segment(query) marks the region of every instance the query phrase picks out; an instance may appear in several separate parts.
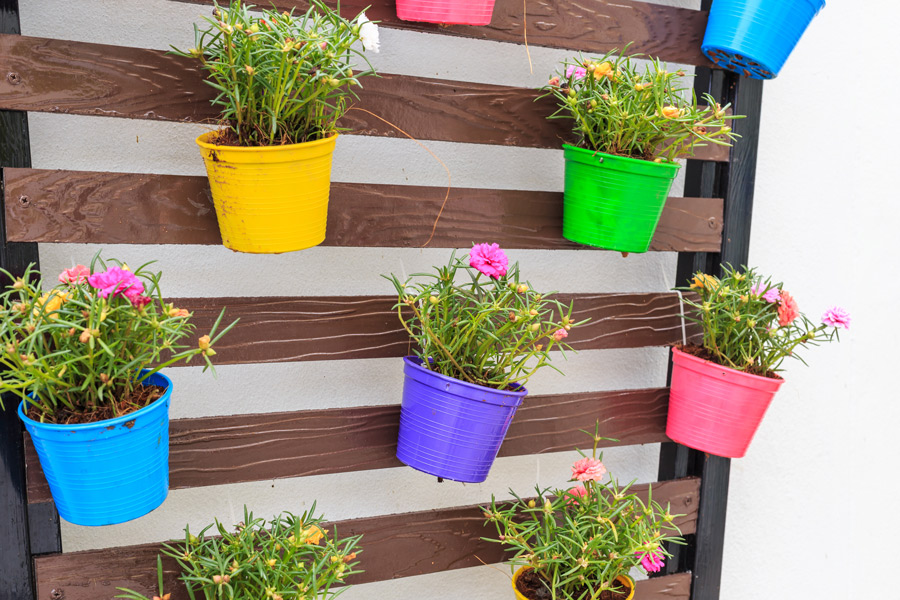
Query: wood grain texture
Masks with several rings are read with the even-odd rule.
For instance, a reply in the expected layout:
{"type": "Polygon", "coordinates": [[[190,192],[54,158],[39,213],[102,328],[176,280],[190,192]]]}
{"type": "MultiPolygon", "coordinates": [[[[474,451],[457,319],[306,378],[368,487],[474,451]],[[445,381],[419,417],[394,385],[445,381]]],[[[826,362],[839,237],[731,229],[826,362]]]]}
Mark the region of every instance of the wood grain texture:
{"type": "MultiPolygon", "coordinates": [[[[174,420],[170,425],[170,487],[174,489],[396,467],[403,466],[395,457],[399,420],[399,405],[392,405],[174,420]]],[[[606,447],[668,441],[665,433],[668,398],[668,389],[634,390],[530,396],[517,413],[500,451],[500,456],[518,456],[570,450],[585,445],[587,439],[582,431],[587,423],[599,422],[602,436],[620,441],[601,444],[606,447]]],[[[26,438],[27,494],[31,506],[52,500],[33,445],[26,438]]],[[[399,363],[396,376],[402,376],[399,363]]]]}
{"type": "MultiPolygon", "coordinates": [[[[2,34],[0,38],[0,54],[7,61],[9,73],[16,74],[0,80],[0,109],[211,123],[218,117],[209,102],[214,95],[211,87],[205,84],[196,61],[166,54],[162,51],[2,34]]],[[[555,106],[551,97],[535,102],[538,92],[530,89],[384,74],[365,79],[358,106],[391,122],[417,139],[528,147],[557,148],[572,135],[568,124],[560,120],[547,120],[555,106]]],[[[360,110],[350,110],[340,124],[361,135],[403,137],[395,128],[360,110]]],[[[713,146],[698,149],[696,159],[728,161],[728,148],[713,146]]]]}
{"type": "MultiPolygon", "coordinates": [[[[335,523],[330,526],[339,536],[362,535],[360,562],[365,572],[350,580],[356,584],[438,572],[501,562],[505,557],[499,545],[482,541],[481,537],[497,535],[491,526],[486,526],[479,505],[367,518],[335,523]]],[[[159,544],[136,546],[51,555],[35,558],[35,567],[39,598],[49,598],[52,590],[62,591],[66,600],[108,600],[116,595],[115,587],[122,586],[152,596],[156,585],[156,560],[159,544]]],[[[686,514],[675,521],[686,535],[693,532],[698,508],[696,498],[699,488],[699,479],[682,479],[653,485],[653,497],[662,504],[671,503],[673,513],[686,514]]],[[[690,575],[675,575],[639,583],[638,596],[641,600],[661,599],[688,599],[690,586],[690,575]]],[[[172,600],[186,600],[184,589],[176,583],[178,566],[167,558],[164,562],[166,592],[173,591],[172,600]]],[[[646,494],[648,486],[634,486],[642,494],[646,494]]]]}
{"type": "MultiPolygon", "coordinates": [[[[55,243],[147,244],[222,244],[206,177],[50,170],[4,169],[7,235],[10,240],[55,243]]],[[[542,249],[590,249],[562,238],[562,193],[549,192],[465,189],[452,189],[430,247],[459,247],[468,245],[472,239],[490,239],[507,248],[542,249]]],[[[419,247],[427,241],[446,194],[446,188],[438,187],[332,183],[326,246],[419,247]]],[[[650,250],[659,251],[716,251],[721,246],[721,199],[693,198],[669,198],[650,250]]]]}
{"type": "MultiPolygon", "coordinates": [[[[341,0],[341,13],[349,19],[365,9],[369,18],[385,27],[502,42],[523,43],[526,25],[529,45],[568,49],[589,53],[603,53],[622,48],[631,41],[630,51],[655,56],[664,60],[687,64],[712,66],[700,49],[706,26],[708,12],[629,0],[593,0],[588,2],[573,0],[531,0],[525,4],[519,0],[496,0],[492,21],[488,26],[443,25],[404,21],[397,18],[395,0],[341,0]]],[[[275,0],[274,5],[283,10],[305,10],[309,4],[301,0],[275,0]]],[[[180,0],[198,4],[212,4],[212,0],[180,0]]]]}
{"type": "MultiPolygon", "coordinates": [[[[393,296],[324,297],[198,298],[173,299],[175,306],[193,311],[198,332],[209,330],[223,307],[227,307],[225,323],[240,317],[240,322],[216,346],[218,364],[401,357],[410,354],[410,339],[392,308],[397,298],[393,296]]],[[[682,341],[682,322],[678,297],[676,293],[643,293],[627,294],[612,293],[608,294],[561,294],[556,297],[566,305],[574,303],[574,320],[591,319],[589,323],[572,330],[567,341],[577,350],[663,346],[682,341]]],[[[691,324],[688,333],[693,337],[699,330],[691,324]]]]}

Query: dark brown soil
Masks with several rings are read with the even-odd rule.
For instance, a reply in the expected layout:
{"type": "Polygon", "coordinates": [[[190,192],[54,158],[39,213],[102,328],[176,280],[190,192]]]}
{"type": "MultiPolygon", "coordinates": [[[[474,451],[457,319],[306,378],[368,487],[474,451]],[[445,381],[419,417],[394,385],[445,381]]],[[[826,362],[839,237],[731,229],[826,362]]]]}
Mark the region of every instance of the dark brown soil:
{"type": "MultiPolygon", "coordinates": [[[[162,396],[167,388],[151,385],[139,385],[129,396],[116,402],[114,406],[108,403],[100,407],[86,412],[82,411],[74,412],[64,407],[52,416],[45,416],[43,422],[54,424],[87,424],[115,418],[135,412],[147,406],[162,396]]],[[[29,418],[40,422],[42,414],[37,408],[30,406],[26,413],[29,418]]],[[[133,427],[133,421],[130,425],[126,422],[126,427],[133,427]]]]}
{"type": "MultiPolygon", "coordinates": [[[[713,354],[704,347],[695,345],[676,345],[675,347],[682,352],[713,363],[730,368],[728,365],[723,365],[715,358],[713,354]]],[[[750,372],[750,374],[762,376],[772,379],[780,380],[783,378],[773,371],[769,371],[765,374],[754,372],[750,372]]]]}
{"type": "MultiPolygon", "coordinates": [[[[552,596],[548,586],[545,581],[538,573],[531,569],[528,569],[521,574],[516,581],[516,589],[523,595],[530,600],[551,600],[552,596]]],[[[599,600],[625,600],[628,596],[628,592],[617,592],[610,590],[606,590],[600,594],[599,600]]],[[[582,597],[589,598],[591,594],[586,590],[582,597]]]]}

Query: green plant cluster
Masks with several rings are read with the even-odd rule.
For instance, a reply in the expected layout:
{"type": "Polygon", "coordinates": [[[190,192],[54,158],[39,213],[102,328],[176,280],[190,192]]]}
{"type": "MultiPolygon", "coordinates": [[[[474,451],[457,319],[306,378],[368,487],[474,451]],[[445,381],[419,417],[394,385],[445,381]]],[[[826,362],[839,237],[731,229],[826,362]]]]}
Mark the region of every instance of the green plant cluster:
{"type": "MultiPolygon", "coordinates": [[[[527,567],[539,573],[553,600],[595,600],[606,590],[622,592],[623,588],[617,577],[628,575],[632,568],[642,568],[647,556],[656,557],[661,567],[663,557],[668,556],[664,544],[668,542],[683,544],[679,529],[674,523],[676,516],[652,499],[652,489],[646,502],[630,489],[633,483],[621,486],[614,478],[605,483],[598,480],[587,480],[573,488],[566,489],[536,488],[537,497],[526,499],[511,491],[515,501],[501,503],[492,498],[491,506],[484,509],[485,519],[496,526],[498,538],[485,540],[502,544],[515,554],[511,561],[514,567],[527,567]]],[[[597,453],[597,444],[604,439],[595,433],[592,458],[599,462],[603,457],[597,453]]]]}
{"type": "Polygon", "coordinates": [[[681,288],[699,293],[700,300],[696,301],[689,296],[684,296],[684,302],[693,309],[684,317],[701,325],[703,333],[703,346],[718,364],[749,373],[762,376],[779,371],[782,363],[786,357],[796,358],[805,363],[798,353],[800,349],[839,339],[838,327],[824,323],[816,324],[800,312],[795,300],[783,286],[759,275],[752,269],[735,269],[728,265],[724,265],[722,278],[698,272],[689,288],[681,288]]]}
{"type": "MultiPolygon", "coordinates": [[[[186,527],[184,542],[174,545],[164,544],[162,554],[176,559],[182,570],[181,581],[185,583],[190,600],[331,600],[346,589],[345,579],[350,575],[361,572],[355,568],[360,536],[341,539],[326,531],[322,516],[315,516],[315,502],[311,509],[299,516],[286,512],[273,518],[268,522],[244,508],[244,521],[232,532],[217,520],[194,536],[186,527]]],[[[134,600],[147,600],[146,596],[124,588],[118,588],[124,593],[116,597],[134,600]]],[[[159,597],[164,598],[161,561],[158,561],[159,597]]]]}
{"type": "Polygon", "coordinates": [[[414,352],[426,367],[438,373],[467,382],[504,390],[515,384],[523,386],[536,371],[550,364],[550,350],[572,350],[563,340],[571,329],[588,321],[573,322],[571,304],[567,307],[553,298],[553,293],[537,293],[528,282],[520,280],[518,263],[512,265],[503,275],[496,278],[485,276],[456,255],[454,250],[447,265],[435,268],[436,273],[417,273],[402,281],[393,275],[389,276],[399,296],[395,309],[403,326],[416,343],[414,352]]]}
{"type": "Polygon", "coordinates": [[[680,157],[691,155],[696,147],[712,144],[729,146],[737,136],[726,123],[736,117],[727,115],[728,106],[720,106],[710,95],[703,95],[707,106],[698,106],[696,95],[681,83],[685,72],[668,72],[658,59],[649,58],[647,66],[643,70],[633,61],[642,55],[616,56],[615,50],[598,59],[569,59],[563,65],[563,71],[549,81],[543,90],[557,99],[559,107],[550,119],[571,119],[581,147],[599,152],[641,159],[671,162],[680,157]]]}
{"type": "MultiPolygon", "coordinates": [[[[132,392],[147,377],[165,367],[201,355],[206,363],[204,369],[212,367],[213,346],[236,322],[219,331],[224,309],[209,334],[200,338],[190,347],[181,342],[195,331],[188,311],[164,302],[159,285],[161,273],[148,271],[145,264],[132,272],[119,261],[109,260],[109,266],[143,286],[143,293],[133,301],[120,292],[103,298],[100,290],[88,284],[85,276],[80,282],[59,283],[45,292],[34,265],[30,265],[21,278],[13,278],[8,272],[0,271],[13,283],[0,294],[0,363],[5,369],[0,380],[0,392],[15,394],[40,411],[40,421],[54,423],[59,413],[89,413],[108,404],[115,415],[131,412],[143,407],[127,405],[132,392]],[[146,368],[148,372],[141,377],[140,370],[146,368]]],[[[108,264],[97,255],[88,269],[91,274],[107,271],[108,264]]]]}
{"type": "Polygon", "coordinates": [[[299,143],[327,138],[338,132],[337,122],[349,107],[348,100],[357,98],[354,87],[360,85],[359,77],[374,73],[364,55],[353,46],[361,40],[362,28],[374,26],[361,14],[349,21],[320,0],[311,0],[308,10],[301,15],[264,9],[261,17],[254,16],[253,7],[236,0],[226,8],[216,5],[213,18],[203,17],[210,25],[202,31],[195,25],[195,47],[185,51],[173,47],[174,54],[199,59],[208,74],[207,82],[219,93],[212,103],[221,109],[222,124],[229,129],[239,146],[265,146],[299,143]],[[353,56],[360,56],[370,69],[360,72],[353,72],[353,56]]]}

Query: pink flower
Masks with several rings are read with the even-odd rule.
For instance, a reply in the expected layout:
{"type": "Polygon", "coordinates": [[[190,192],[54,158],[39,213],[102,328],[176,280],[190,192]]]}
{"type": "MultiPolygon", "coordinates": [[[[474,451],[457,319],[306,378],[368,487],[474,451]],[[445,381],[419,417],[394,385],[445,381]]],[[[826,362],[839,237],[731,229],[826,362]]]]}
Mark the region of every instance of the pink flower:
{"type": "Polygon", "coordinates": [[[578,498],[588,495],[588,491],[583,485],[579,485],[571,488],[565,494],[570,497],[567,501],[567,506],[572,506],[578,504],[578,498]]]}
{"type": "Polygon", "coordinates": [[[124,296],[134,303],[135,299],[142,295],[145,291],[142,283],[131,271],[117,267],[113,267],[102,273],[95,273],[88,278],[88,283],[93,287],[99,290],[98,293],[100,297],[105,298],[119,294],[124,296]]]}
{"type": "Polygon", "coordinates": [[[771,288],[762,296],[768,303],[773,304],[779,302],[781,299],[781,291],[777,288],[771,288]]]}
{"type": "Polygon", "coordinates": [[[572,479],[583,482],[588,481],[601,481],[607,471],[602,462],[594,458],[586,457],[575,462],[572,468],[572,479]]]}
{"type": "Polygon", "coordinates": [[[849,312],[845,309],[840,307],[835,306],[828,309],[822,317],[822,322],[826,325],[833,327],[842,327],[848,330],[851,320],[849,312]]]}
{"type": "Polygon", "coordinates": [[[665,564],[663,559],[663,555],[655,552],[645,552],[639,551],[635,554],[641,555],[641,566],[648,572],[659,572],[665,564]]]}
{"type": "Polygon", "coordinates": [[[783,327],[789,325],[800,315],[797,303],[787,291],[781,291],[780,302],[778,309],[779,325],[783,327]]]}
{"type": "Polygon", "coordinates": [[[64,269],[58,278],[61,283],[70,284],[83,284],[91,274],[89,268],[83,265],[77,265],[71,269],[64,269]]]}
{"type": "Polygon", "coordinates": [[[582,67],[577,67],[574,65],[569,65],[566,71],[566,77],[571,78],[574,73],[576,79],[583,79],[586,75],[586,69],[582,67]]]}
{"type": "Polygon", "coordinates": [[[470,252],[470,260],[469,265],[484,274],[495,279],[506,274],[508,269],[508,258],[498,244],[490,244],[484,243],[475,245],[470,252]]]}
{"type": "Polygon", "coordinates": [[[140,310],[144,308],[147,305],[152,302],[152,298],[147,296],[139,295],[129,299],[134,307],[140,310]]]}
{"type": "Polygon", "coordinates": [[[558,342],[568,337],[568,332],[563,328],[561,328],[554,332],[553,336],[554,340],[558,342]]]}

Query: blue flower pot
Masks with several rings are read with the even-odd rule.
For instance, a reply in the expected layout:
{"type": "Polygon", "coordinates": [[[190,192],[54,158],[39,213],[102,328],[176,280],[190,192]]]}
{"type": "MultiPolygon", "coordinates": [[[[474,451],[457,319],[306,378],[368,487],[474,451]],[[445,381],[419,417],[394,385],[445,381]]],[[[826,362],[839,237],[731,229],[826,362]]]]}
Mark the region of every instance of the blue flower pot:
{"type": "Polygon", "coordinates": [[[407,356],[404,360],[404,383],[397,451],[397,459],[413,468],[438,477],[461,482],[478,483],[486,479],[517,409],[528,392],[520,386],[517,391],[504,391],[465,382],[439,374],[421,366],[421,359],[407,356]]]}
{"type": "Polygon", "coordinates": [[[756,79],[771,79],[777,75],[812,20],[825,5],[825,0],[713,0],[702,48],[703,53],[720,67],[756,79]]]}
{"type": "Polygon", "coordinates": [[[141,517],[161,505],[168,493],[169,406],[172,389],[171,379],[157,372],[143,383],[167,388],[163,396],[141,410],[116,418],[88,424],[65,425],[40,423],[25,416],[25,401],[18,406],[19,415],[32,439],[60,517],[73,524],[91,526],[118,524],[141,517]]]}

